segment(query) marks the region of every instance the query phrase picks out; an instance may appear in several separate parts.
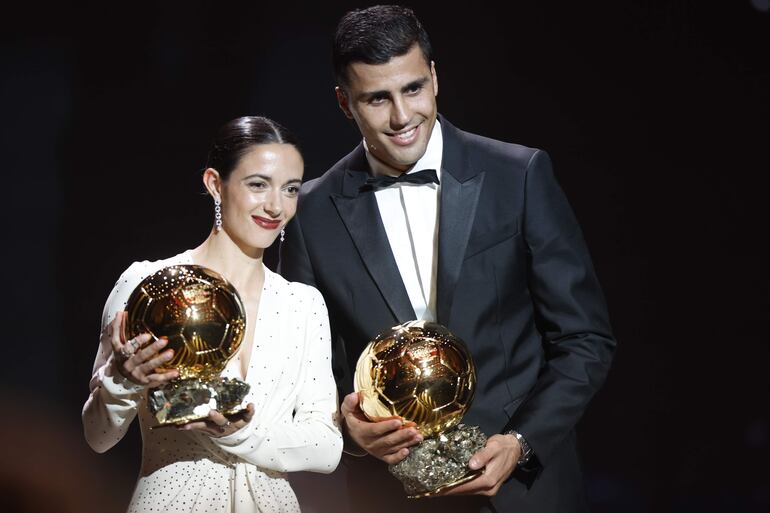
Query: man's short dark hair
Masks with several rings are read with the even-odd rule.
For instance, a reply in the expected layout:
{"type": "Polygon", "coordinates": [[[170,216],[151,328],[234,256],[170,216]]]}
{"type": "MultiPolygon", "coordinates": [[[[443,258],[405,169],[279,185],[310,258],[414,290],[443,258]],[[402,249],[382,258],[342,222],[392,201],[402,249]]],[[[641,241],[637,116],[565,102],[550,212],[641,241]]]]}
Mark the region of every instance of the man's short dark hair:
{"type": "Polygon", "coordinates": [[[335,77],[339,86],[347,85],[347,67],[354,62],[361,62],[374,65],[387,63],[392,58],[406,54],[416,44],[418,43],[429,66],[432,59],[432,50],[428,35],[424,28],[411,9],[396,5],[379,5],[363,9],[353,10],[344,15],[338,24],[334,37],[332,57],[335,77]]]}

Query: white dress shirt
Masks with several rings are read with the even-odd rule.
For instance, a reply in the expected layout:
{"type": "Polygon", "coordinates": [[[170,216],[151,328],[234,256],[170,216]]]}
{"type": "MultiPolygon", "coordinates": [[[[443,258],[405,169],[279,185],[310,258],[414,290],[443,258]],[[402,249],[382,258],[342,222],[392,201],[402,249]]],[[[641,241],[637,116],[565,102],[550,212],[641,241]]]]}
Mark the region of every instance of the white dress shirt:
{"type": "MultiPolygon", "coordinates": [[[[437,262],[439,185],[433,183],[421,185],[406,183],[398,183],[374,192],[389,242],[409,298],[418,320],[436,321],[436,276],[437,262]]],[[[440,181],[443,144],[440,123],[436,120],[424,155],[406,172],[411,173],[426,169],[435,169],[440,181]]],[[[364,143],[367,159],[374,175],[394,174],[385,165],[368,152],[368,144],[364,143]]]]}

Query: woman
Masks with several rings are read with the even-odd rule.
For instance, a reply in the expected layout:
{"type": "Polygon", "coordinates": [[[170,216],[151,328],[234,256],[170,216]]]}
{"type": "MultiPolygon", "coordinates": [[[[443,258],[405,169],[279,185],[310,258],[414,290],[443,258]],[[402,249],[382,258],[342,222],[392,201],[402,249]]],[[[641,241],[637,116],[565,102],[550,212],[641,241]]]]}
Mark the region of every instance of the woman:
{"type": "Polygon", "coordinates": [[[198,247],[162,261],[133,263],[121,276],[107,300],[102,319],[103,329],[83,416],[86,440],[96,452],[104,452],[117,443],[124,435],[134,416],[139,416],[143,442],[142,469],[128,510],[132,512],[248,511],[273,512],[300,511],[284,472],[306,470],[329,473],[337,466],[343,445],[336,421],[336,390],[331,370],[327,311],[321,295],[312,287],[286,281],[263,266],[263,255],[295,213],[304,164],[294,139],[281,125],[263,117],[242,117],[222,126],[211,150],[203,181],[215,204],[215,224],[208,238],[198,247]],[[238,290],[246,309],[247,324],[245,340],[222,374],[249,382],[248,408],[239,416],[229,419],[214,410],[205,420],[170,429],[150,429],[155,423],[145,404],[147,391],[176,377],[176,372],[158,373],[153,370],[174,356],[163,338],[142,349],[152,339],[147,333],[127,341],[123,339],[126,301],[137,284],[145,277],[168,265],[198,264],[219,272],[238,290]]]}

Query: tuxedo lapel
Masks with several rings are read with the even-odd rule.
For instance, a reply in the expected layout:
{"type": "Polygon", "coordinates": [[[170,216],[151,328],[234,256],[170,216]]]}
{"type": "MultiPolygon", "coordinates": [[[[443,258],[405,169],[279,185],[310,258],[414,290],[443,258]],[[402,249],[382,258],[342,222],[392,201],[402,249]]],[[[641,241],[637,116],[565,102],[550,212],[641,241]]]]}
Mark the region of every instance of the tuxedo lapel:
{"type": "Polygon", "coordinates": [[[374,193],[370,192],[359,194],[359,189],[365,182],[368,175],[363,169],[368,169],[362,149],[360,159],[353,159],[355,168],[345,170],[343,179],[342,194],[333,194],[331,198],[339,214],[371,277],[377,286],[393,314],[400,323],[415,319],[416,316],[401,277],[382,222],[374,193]]]}
{"type": "Polygon", "coordinates": [[[454,294],[475,216],[484,177],[484,173],[474,168],[469,162],[458,130],[441,117],[444,151],[442,158],[441,187],[439,221],[437,278],[436,292],[437,296],[437,322],[448,326],[454,294]]]}

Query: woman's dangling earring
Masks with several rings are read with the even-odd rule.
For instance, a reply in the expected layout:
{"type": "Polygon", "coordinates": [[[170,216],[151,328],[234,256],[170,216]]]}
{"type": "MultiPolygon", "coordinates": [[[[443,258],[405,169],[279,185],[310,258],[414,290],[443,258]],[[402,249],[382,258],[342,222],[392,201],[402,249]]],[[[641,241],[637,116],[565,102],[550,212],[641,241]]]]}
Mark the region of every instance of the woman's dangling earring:
{"type": "Polygon", "coordinates": [[[217,232],[221,231],[222,226],[221,203],[219,199],[215,199],[215,228],[217,232]]]}
{"type": "Polygon", "coordinates": [[[284,242],[285,238],[285,231],[282,227],[280,234],[280,241],[281,243],[284,242]]]}

